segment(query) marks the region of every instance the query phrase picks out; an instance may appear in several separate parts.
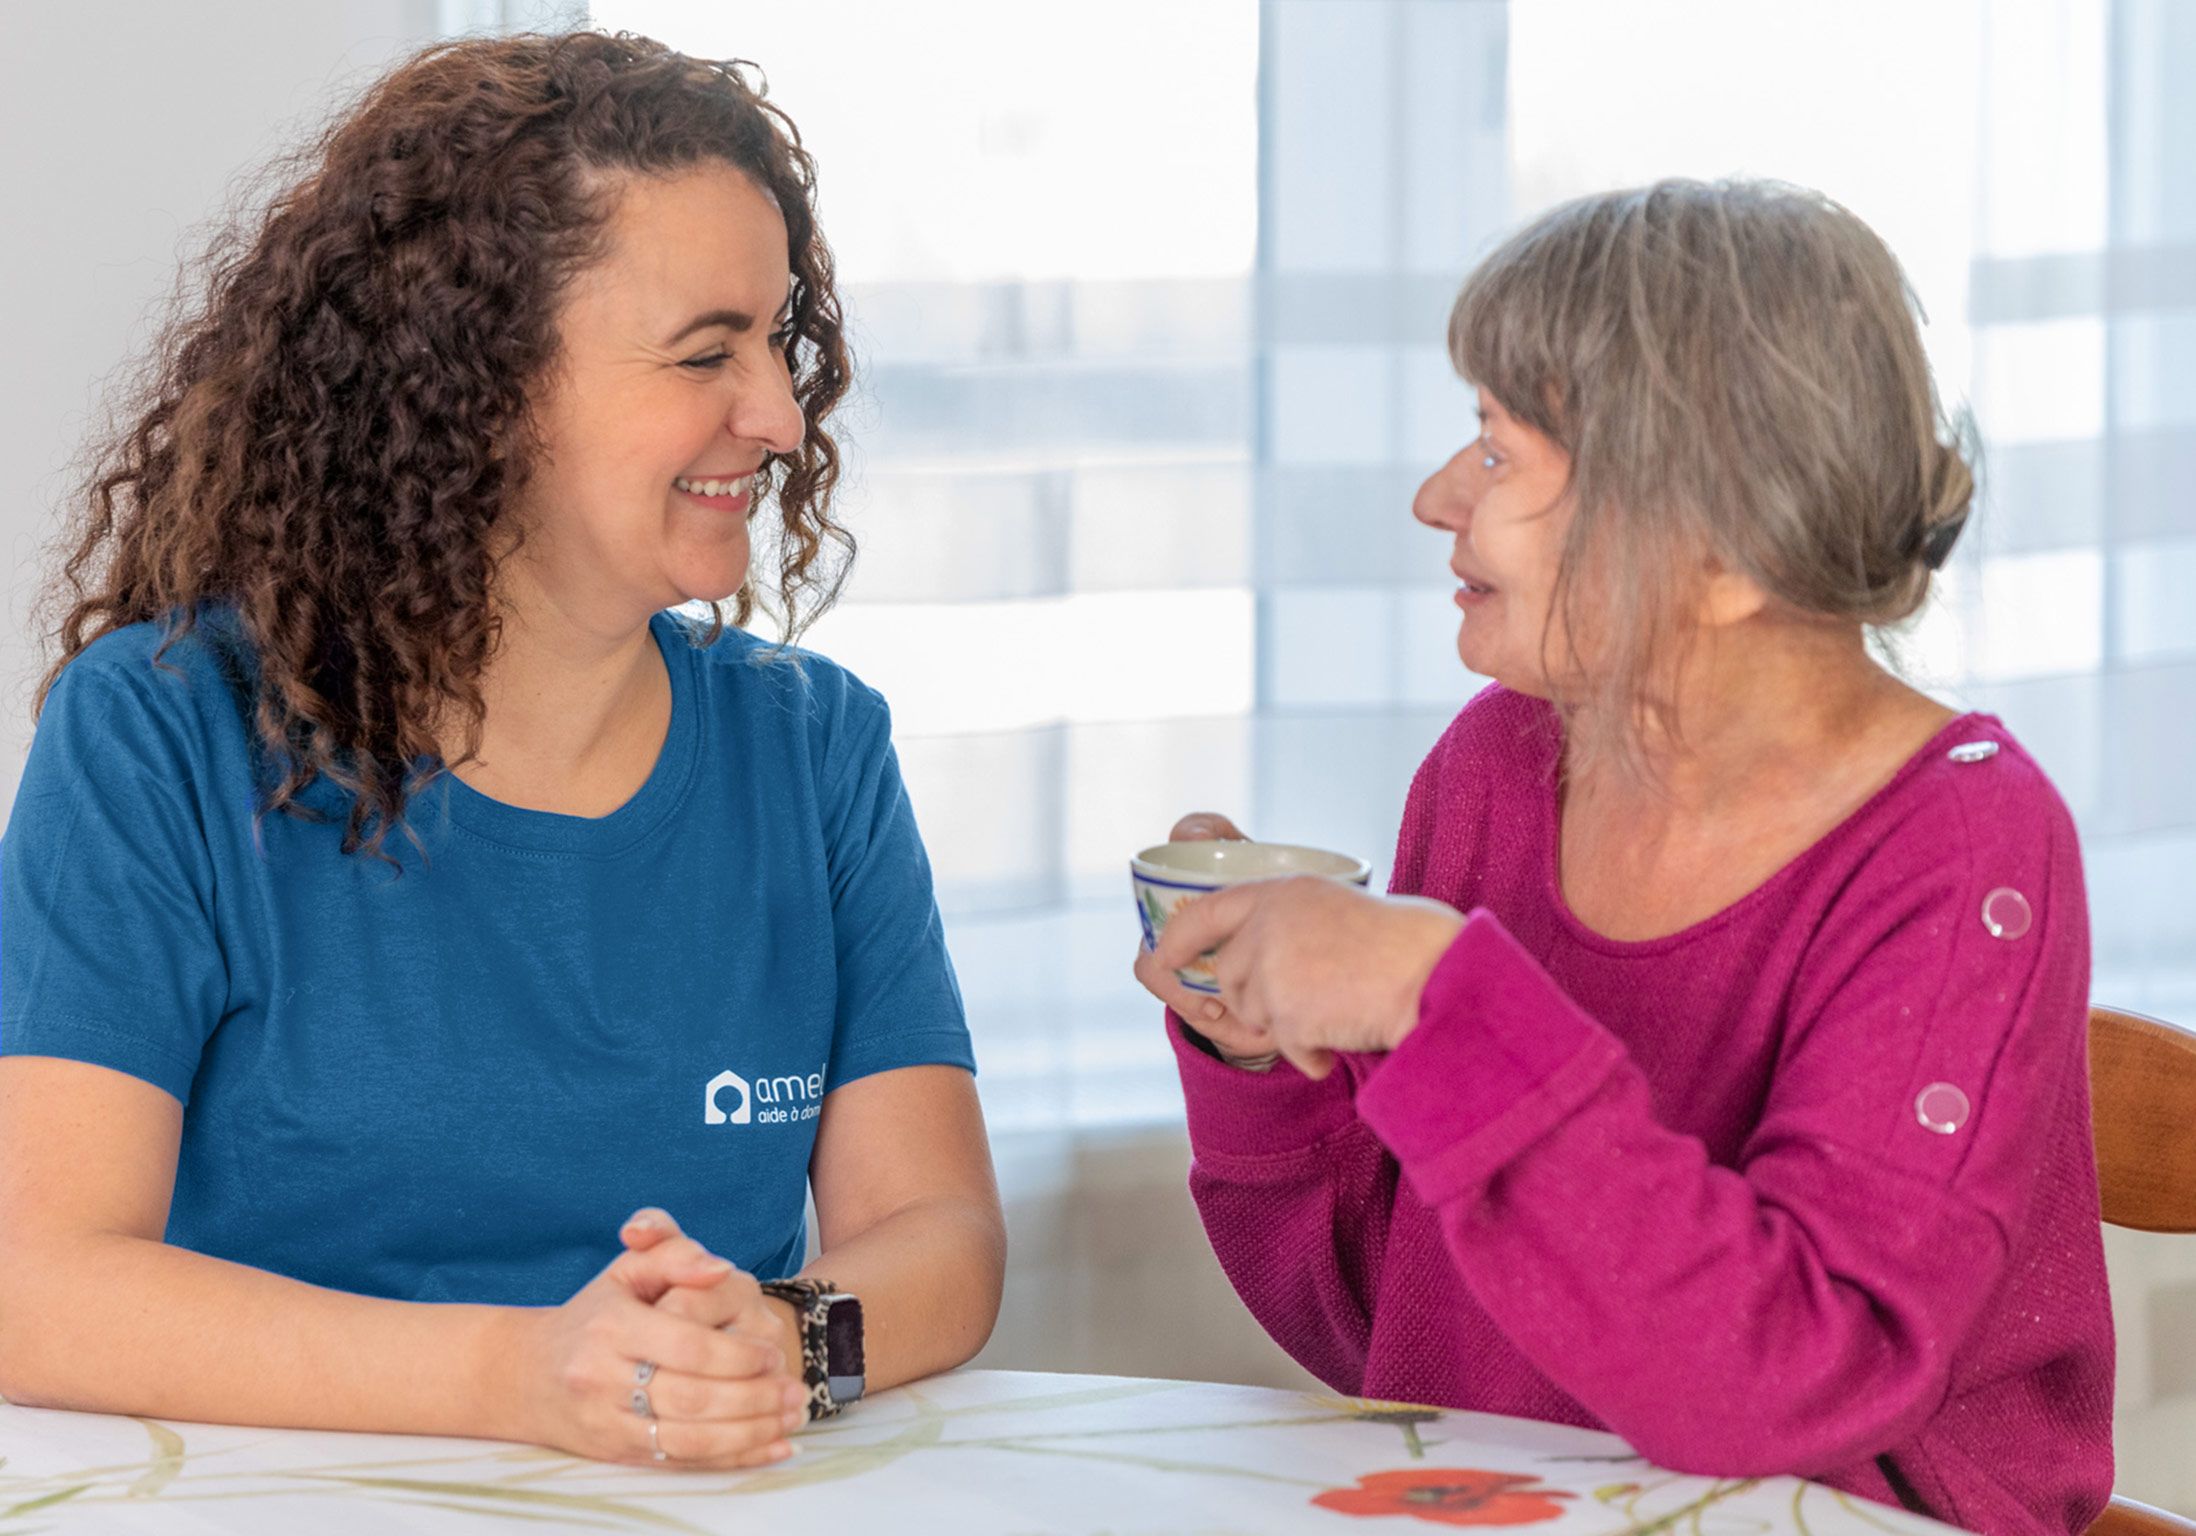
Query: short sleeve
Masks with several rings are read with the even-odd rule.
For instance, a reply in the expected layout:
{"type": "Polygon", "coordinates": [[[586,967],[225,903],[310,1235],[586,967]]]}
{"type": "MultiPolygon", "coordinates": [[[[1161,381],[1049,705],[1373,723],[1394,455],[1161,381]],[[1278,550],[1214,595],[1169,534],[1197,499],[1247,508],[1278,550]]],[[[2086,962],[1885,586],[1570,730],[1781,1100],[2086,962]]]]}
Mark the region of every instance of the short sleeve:
{"type": "Polygon", "coordinates": [[[931,872],[890,738],[890,713],[882,697],[842,672],[817,684],[837,696],[823,711],[829,719],[820,791],[837,960],[837,1001],[827,1089],[883,1070],[941,1063],[976,1070],[962,999],[948,955],[931,872]]]}
{"type": "Polygon", "coordinates": [[[0,850],[0,1054],[60,1057],[104,1066],[141,1078],[187,1103],[202,1051],[226,1010],[227,980],[214,917],[214,872],[181,725],[163,716],[157,689],[183,686],[163,673],[136,683],[93,665],[87,655],[71,665],[48,696],[0,850]]]}

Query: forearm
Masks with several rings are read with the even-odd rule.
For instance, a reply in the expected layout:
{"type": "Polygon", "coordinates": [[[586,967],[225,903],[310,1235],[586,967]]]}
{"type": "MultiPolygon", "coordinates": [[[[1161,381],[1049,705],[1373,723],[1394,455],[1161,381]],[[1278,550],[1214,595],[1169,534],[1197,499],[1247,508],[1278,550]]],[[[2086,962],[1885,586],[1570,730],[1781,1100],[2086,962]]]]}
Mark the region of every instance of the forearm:
{"type": "Polygon", "coordinates": [[[1198,1034],[1171,1009],[1166,1014],[1168,1040],[1176,1058],[1187,1114],[1187,1126],[1192,1146],[1200,1157],[1219,1152],[1231,1158],[1265,1158],[1303,1151],[1325,1141],[1355,1121],[1351,1074],[1342,1068],[1315,1082],[1287,1064],[1247,1058],[1255,1064],[1248,1068],[1228,1060],[1216,1043],[1198,1034]]]}
{"type": "Polygon", "coordinates": [[[1396,1165],[1356,1116],[1350,1095],[1351,1070],[1346,1063],[1316,1082],[1284,1062],[1261,1074],[1230,1066],[1195,1048],[1180,1020],[1170,1014],[1170,1031],[1184,1088],[1192,1153],[1189,1187],[1217,1260],[1257,1321],[1292,1357],[1337,1390],[1356,1391],[1362,1382],[1371,1329],[1370,1320],[1396,1187],[1396,1165]]]}
{"type": "Polygon", "coordinates": [[[1298,1166],[1294,1175],[1274,1183],[1216,1172],[1202,1159],[1191,1168],[1190,1191],[1215,1256],[1244,1305],[1270,1337],[1299,1364],[1339,1392],[1356,1393],[1363,1387],[1388,1216],[1393,1200],[1392,1174],[1373,1139],[1360,1131],[1289,1160],[1298,1166]]]}
{"type": "Polygon", "coordinates": [[[527,1431],[491,1405],[516,1399],[492,1386],[509,1357],[503,1339],[525,1314],[516,1309],[398,1302],[332,1291],[142,1238],[100,1234],[40,1244],[0,1268],[0,1394],[23,1405],[264,1426],[524,1438],[527,1431]]]}
{"type": "MultiPolygon", "coordinates": [[[[1005,1237],[997,1206],[980,1201],[940,1198],[906,1206],[818,1255],[801,1274],[825,1280],[861,1299],[867,1391],[874,1391],[929,1376],[967,1362],[987,1341],[998,1313],[1004,1275],[1005,1237]]],[[[790,1308],[779,1308],[790,1330],[790,1308]]]]}

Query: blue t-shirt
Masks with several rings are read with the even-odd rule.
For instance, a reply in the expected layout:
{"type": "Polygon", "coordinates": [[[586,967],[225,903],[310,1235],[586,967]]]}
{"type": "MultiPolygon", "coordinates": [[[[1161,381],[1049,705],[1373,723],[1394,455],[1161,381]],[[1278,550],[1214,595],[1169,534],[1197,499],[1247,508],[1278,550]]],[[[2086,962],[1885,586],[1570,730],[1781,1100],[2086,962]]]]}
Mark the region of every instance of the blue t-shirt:
{"type": "Polygon", "coordinates": [[[548,1305],[569,1297],[616,1255],[618,1224],[640,1205],[661,1205],[712,1250],[764,1278],[795,1272],[803,1259],[806,1176],[822,1099],[847,1081],[919,1063],[975,1068],[963,1011],[881,697],[828,660],[803,652],[798,667],[737,629],[700,649],[688,624],[664,614],[652,626],[672,681],[670,730],[654,770],[628,804],[596,820],[497,803],[446,774],[409,807],[420,850],[398,830],[385,845],[403,868],[340,850],[344,796],[324,780],[306,794],[327,823],[254,815],[263,766],[244,712],[233,624],[217,614],[152,664],[161,630],[141,624],[99,639],[71,662],[48,698],[0,851],[0,1054],[66,1057],[129,1072],[186,1104],[168,1242],[327,1287],[400,1299],[548,1305]]]}

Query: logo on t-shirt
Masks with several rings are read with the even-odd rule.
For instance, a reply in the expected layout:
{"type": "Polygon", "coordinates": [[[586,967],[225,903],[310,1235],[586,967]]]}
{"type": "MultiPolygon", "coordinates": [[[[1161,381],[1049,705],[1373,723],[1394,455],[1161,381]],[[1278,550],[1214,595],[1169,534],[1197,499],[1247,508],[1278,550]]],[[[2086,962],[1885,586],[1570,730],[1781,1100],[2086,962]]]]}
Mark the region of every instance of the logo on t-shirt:
{"type": "Polygon", "coordinates": [[[705,1123],[710,1125],[727,1124],[746,1125],[751,1121],[751,1092],[749,1082],[734,1071],[726,1070],[710,1080],[705,1089],[705,1123]],[[726,1088],[735,1089],[738,1095],[736,1107],[728,1113],[719,1103],[720,1096],[726,1088]]]}
{"type": "Polygon", "coordinates": [[[704,1120],[709,1126],[784,1123],[814,1119],[820,1112],[824,1074],[820,1071],[803,1076],[781,1075],[750,1080],[727,1068],[705,1086],[704,1120]],[[736,1104],[729,1111],[720,1103],[727,1089],[737,1092],[736,1104]]]}

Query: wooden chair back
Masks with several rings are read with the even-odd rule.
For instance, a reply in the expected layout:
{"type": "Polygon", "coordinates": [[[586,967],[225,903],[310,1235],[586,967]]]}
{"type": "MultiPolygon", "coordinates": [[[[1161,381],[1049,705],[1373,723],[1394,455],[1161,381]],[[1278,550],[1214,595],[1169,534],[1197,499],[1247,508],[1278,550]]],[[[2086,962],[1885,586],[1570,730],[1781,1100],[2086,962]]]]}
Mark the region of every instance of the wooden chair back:
{"type": "MultiPolygon", "coordinates": [[[[2090,1012],[2089,1033],[2093,1131],[2104,1220],[2118,1226],[2168,1233],[2196,1233],[2196,1035],[2137,1014],[2099,1007],[2090,1012]]],[[[2116,1496],[2086,1531],[2086,1536],[2196,1536],[2196,1521],[2116,1496]]]]}
{"type": "Polygon", "coordinates": [[[2196,1035],[2144,1016],[2100,1007],[2090,1010],[2089,1037],[2093,1128],[2104,1219],[2114,1225],[2155,1232],[2196,1233],[2196,1035]]]}
{"type": "Polygon", "coordinates": [[[2086,1530],[2085,1536],[2192,1536],[2196,1531],[2196,1523],[2164,1510],[2115,1496],[2105,1510],[2086,1530]]]}

